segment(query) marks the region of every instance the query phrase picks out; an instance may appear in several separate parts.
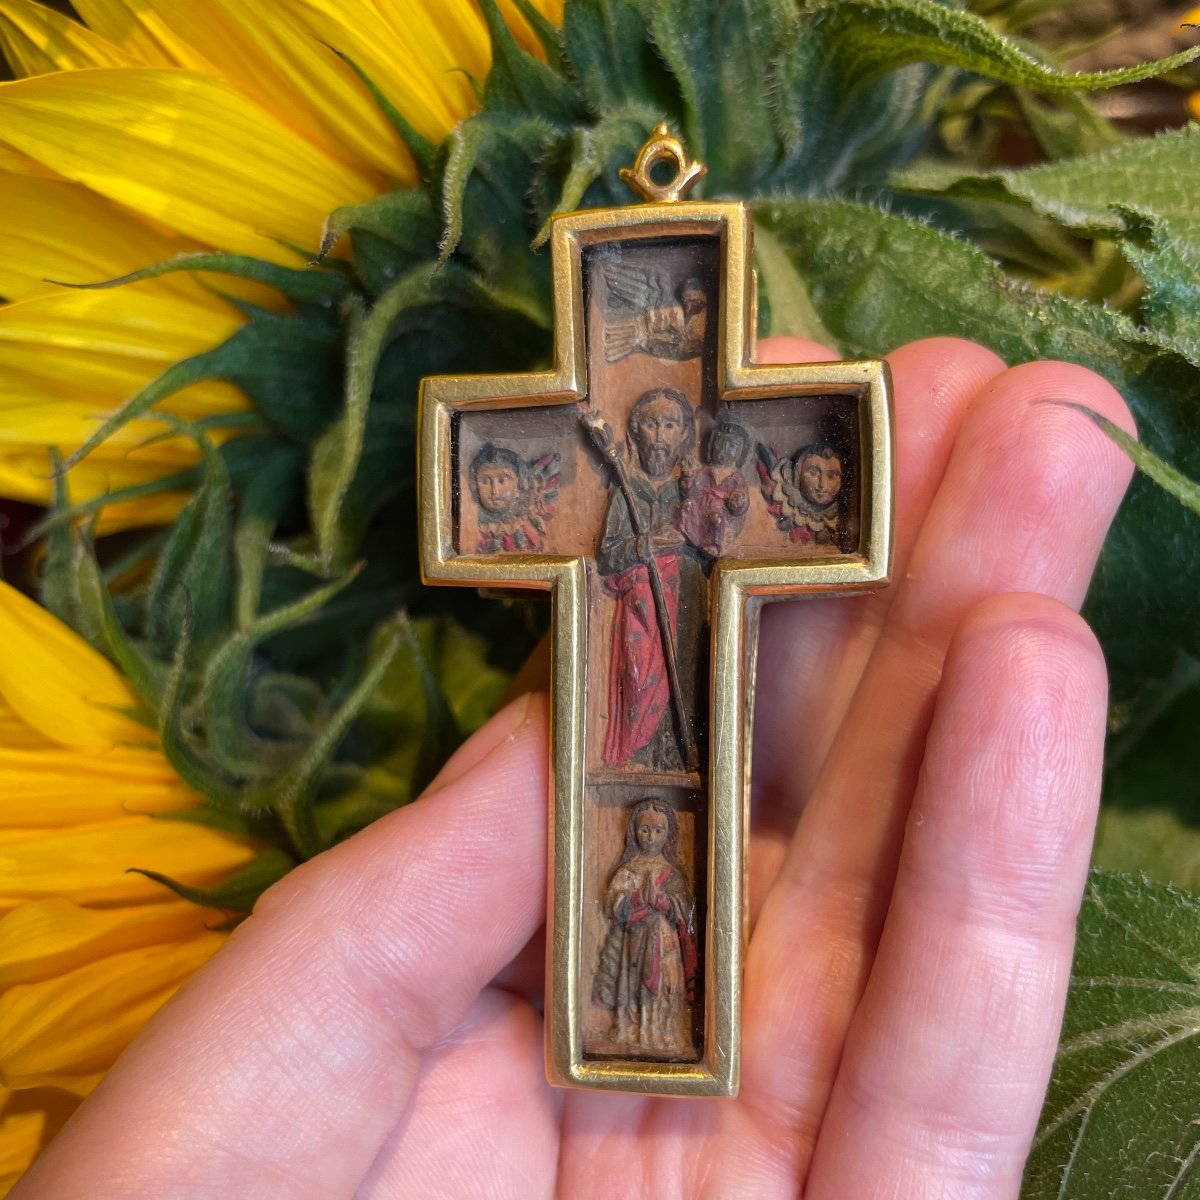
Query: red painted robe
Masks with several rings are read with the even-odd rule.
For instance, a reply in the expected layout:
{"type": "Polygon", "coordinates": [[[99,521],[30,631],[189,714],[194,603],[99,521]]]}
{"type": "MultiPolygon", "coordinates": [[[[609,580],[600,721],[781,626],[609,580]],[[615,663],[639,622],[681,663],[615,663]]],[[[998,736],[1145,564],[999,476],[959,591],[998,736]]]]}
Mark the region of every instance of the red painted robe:
{"type": "MultiPolygon", "coordinates": [[[[603,759],[608,766],[626,763],[651,740],[658,726],[671,707],[670,686],[654,598],[646,565],[638,564],[604,579],[604,586],[617,600],[612,638],[614,648],[609,677],[609,717],[603,759]]],[[[678,553],[672,550],[655,554],[673,631],[677,628],[680,571],[678,553]]]]}

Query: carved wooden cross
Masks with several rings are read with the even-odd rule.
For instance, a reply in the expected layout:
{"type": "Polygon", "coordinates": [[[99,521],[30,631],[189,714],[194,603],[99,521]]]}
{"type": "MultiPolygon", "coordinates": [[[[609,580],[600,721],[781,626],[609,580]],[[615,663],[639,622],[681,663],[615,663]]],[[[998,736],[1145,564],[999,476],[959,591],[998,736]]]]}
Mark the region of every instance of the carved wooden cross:
{"type": "Polygon", "coordinates": [[[741,203],[680,200],[699,168],[661,126],[626,177],[649,203],[558,216],[551,238],[556,322],[554,369],[541,374],[430,378],[423,382],[420,453],[423,573],[428,582],[550,591],[553,603],[551,892],[548,907],[547,1071],[553,1083],[685,1096],[737,1093],[750,733],[759,604],[778,597],[870,590],[886,582],[891,557],[892,445],[889,375],[879,361],[754,366],[755,287],[750,219],[741,203]],[[655,165],[671,167],[673,179],[655,183],[655,165]]]}

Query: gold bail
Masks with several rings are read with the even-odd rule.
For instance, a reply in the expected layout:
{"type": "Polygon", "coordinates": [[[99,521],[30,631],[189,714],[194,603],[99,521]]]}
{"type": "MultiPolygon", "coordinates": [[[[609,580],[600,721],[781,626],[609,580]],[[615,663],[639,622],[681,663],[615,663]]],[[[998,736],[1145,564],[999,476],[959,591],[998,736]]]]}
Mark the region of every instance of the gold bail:
{"type": "Polygon", "coordinates": [[[691,160],[682,142],[673,135],[666,123],[660,123],[654,130],[650,139],[642,146],[632,168],[620,168],[619,175],[644,201],[671,203],[683,199],[695,183],[708,172],[704,163],[691,160]],[[673,163],[675,173],[667,182],[659,183],[652,178],[652,171],[661,163],[673,163]]]}

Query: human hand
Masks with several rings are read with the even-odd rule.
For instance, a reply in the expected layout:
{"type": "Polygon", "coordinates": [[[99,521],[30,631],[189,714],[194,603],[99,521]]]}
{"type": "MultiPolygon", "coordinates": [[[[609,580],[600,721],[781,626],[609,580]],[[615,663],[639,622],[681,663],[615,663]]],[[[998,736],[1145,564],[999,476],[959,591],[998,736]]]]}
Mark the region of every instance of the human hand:
{"type": "Polygon", "coordinates": [[[657,547],[668,547],[686,544],[687,539],[683,532],[673,526],[665,526],[654,530],[650,536],[653,545],[657,547]]]}
{"type": "MultiPolygon", "coordinates": [[[[762,618],[755,724],[750,937],[744,981],[742,1087],[737,1100],[689,1101],[550,1090],[543,1079],[538,928],[544,915],[547,719],[541,698],[518,700],[457,752],[424,797],[290,875],[135,1044],[14,1193],[14,1197],[149,1196],[571,1197],[782,1196],[840,1200],[949,1196],[985,1200],[1015,1196],[1054,1052],[1097,799],[1105,708],[1104,668],[1093,638],[1074,613],[1129,472],[1123,457],[1079,414],[1044,400],[1081,402],[1130,428],[1123,404],[1108,386],[1078,367],[1042,363],[1007,370],[987,350],[937,339],[892,354],[897,399],[898,487],[895,583],[870,598],[771,605],[762,618]]],[[[761,357],[783,362],[829,355],[790,338],[763,344],[761,357]]]]}

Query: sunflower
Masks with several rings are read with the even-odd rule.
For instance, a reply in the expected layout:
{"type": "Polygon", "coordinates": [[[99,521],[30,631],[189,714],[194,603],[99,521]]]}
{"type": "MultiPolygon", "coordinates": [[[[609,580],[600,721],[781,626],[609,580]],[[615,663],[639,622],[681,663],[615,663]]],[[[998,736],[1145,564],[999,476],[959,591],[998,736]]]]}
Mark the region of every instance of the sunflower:
{"type": "MultiPolygon", "coordinates": [[[[0,0],[0,46],[15,78],[0,85],[0,216],[7,234],[0,270],[0,472],[0,496],[46,505],[54,498],[54,455],[67,459],[112,415],[178,364],[212,353],[257,317],[291,310],[278,290],[230,271],[152,274],[111,290],[79,289],[185,256],[207,255],[292,270],[314,257],[329,213],[407,189],[418,179],[417,164],[388,113],[435,143],[478,106],[476,87],[492,63],[488,25],[473,0],[187,0],[79,0],[77,22],[29,0],[0,0]]],[[[228,913],[180,898],[136,867],[203,889],[252,864],[262,844],[192,819],[203,799],[167,760],[140,697],[104,657],[54,616],[7,585],[0,584],[0,1136],[0,1195],[154,1011],[222,944],[228,913]]],[[[152,414],[124,423],[67,473],[68,501],[98,512],[98,534],[170,522],[189,500],[206,441],[216,447],[235,432],[251,401],[236,380],[208,376],[170,388],[156,408],[176,420],[168,431],[152,414]]],[[[511,3],[500,5],[519,43],[540,53],[530,25],[511,3]]],[[[543,0],[541,13],[560,20],[560,0],[543,0]]]]}
{"type": "Polygon", "coordinates": [[[222,942],[222,914],[176,898],[158,882],[129,868],[145,868],[204,884],[246,866],[257,850],[252,841],[179,819],[200,801],[168,764],[151,729],[137,719],[137,700],[109,662],[32,600],[0,582],[0,797],[0,1010],[0,1084],[9,1094],[0,1128],[0,1184],[11,1183],[45,1135],[70,1111],[70,1098],[85,1095],[145,1021],[222,942]]]}
{"type": "MultiPolygon", "coordinates": [[[[413,159],[364,78],[424,136],[438,141],[477,104],[472,84],[490,69],[490,45],[484,20],[472,1],[294,0],[83,0],[76,6],[84,25],[29,0],[0,0],[0,47],[17,78],[0,86],[0,217],[7,235],[0,275],[0,386],[0,495],[43,504],[52,496],[50,447],[69,455],[109,415],[173,365],[224,342],[245,320],[244,303],[278,304],[263,288],[174,275],[104,292],[66,290],[59,283],[88,284],[116,278],[183,253],[216,250],[298,267],[313,256],[328,213],[416,181],[413,159]]],[[[198,461],[198,450],[183,437],[163,439],[161,426],[146,421],[131,423],[70,472],[70,498],[77,503],[137,488],[133,498],[103,508],[100,531],[169,520],[187,497],[181,488],[154,489],[198,461]]],[[[211,421],[247,407],[237,388],[211,379],[176,390],[161,408],[186,419],[211,421]]],[[[528,24],[507,5],[517,37],[534,44],[528,24]]],[[[561,16],[561,0],[544,0],[548,16],[561,16]]]]}

